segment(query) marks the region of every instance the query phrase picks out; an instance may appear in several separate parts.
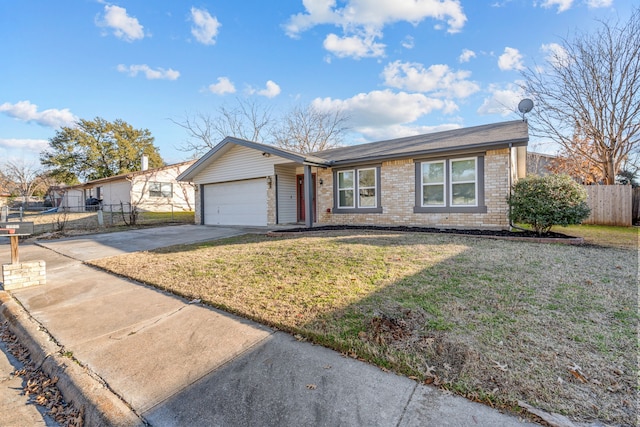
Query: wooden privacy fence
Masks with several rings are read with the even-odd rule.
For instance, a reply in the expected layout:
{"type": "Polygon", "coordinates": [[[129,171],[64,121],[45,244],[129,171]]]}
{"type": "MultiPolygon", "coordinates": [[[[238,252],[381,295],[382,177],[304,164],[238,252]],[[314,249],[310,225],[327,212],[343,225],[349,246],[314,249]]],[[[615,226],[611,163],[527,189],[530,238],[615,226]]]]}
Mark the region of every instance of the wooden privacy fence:
{"type": "Polygon", "coordinates": [[[615,226],[632,226],[633,222],[632,215],[632,187],[629,185],[590,185],[585,187],[588,196],[587,203],[591,209],[591,213],[587,219],[583,221],[583,224],[614,225],[615,226]]]}

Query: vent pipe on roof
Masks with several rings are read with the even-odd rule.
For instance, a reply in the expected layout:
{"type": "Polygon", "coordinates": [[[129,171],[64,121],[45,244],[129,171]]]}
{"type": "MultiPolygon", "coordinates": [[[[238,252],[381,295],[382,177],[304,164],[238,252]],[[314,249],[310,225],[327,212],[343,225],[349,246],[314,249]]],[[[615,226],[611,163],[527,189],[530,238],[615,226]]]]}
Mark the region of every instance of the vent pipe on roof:
{"type": "Polygon", "coordinates": [[[141,170],[144,171],[148,170],[149,164],[149,159],[147,155],[142,155],[141,162],[141,170]]]}

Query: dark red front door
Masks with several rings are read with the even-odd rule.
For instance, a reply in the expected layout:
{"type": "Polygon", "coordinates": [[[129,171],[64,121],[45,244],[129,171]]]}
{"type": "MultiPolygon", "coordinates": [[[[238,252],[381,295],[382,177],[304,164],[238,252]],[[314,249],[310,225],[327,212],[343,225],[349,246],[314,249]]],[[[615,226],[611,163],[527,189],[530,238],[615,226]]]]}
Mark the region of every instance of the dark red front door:
{"type": "MultiPolygon", "coordinates": [[[[305,175],[296,175],[297,185],[297,201],[298,221],[303,222],[306,220],[305,203],[304,176],[305,175]]],[[[312,174],[313,187],[312,191],[313,197],[313,219],[317,218],[316,215],[316,195],[316,175],[312,174]]]]}

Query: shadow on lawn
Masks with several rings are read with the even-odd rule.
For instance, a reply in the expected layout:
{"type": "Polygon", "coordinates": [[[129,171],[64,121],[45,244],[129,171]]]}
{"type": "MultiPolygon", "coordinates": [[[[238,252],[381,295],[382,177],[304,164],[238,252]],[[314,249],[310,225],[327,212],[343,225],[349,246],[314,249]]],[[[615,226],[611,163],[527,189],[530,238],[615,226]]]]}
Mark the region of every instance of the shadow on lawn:
{"type": "MultiPolygon", "coordinates": [[[[339,244],[380,248],[403,246],[420,251],[437,251],[453,244],[461,249],[399,279],[345,307],[321,314],[299,328],[313,340],[344,352],[430,383],[439,384],[472,398],[491,403],[508,404],[523,400],[550,411],[619,424],[634,423],[637,416],[635,390],[638,318],[634,306],[638,288],[633,286],[633,275],[624,268],[624,252],[618,252],[619,265],[601,266],[601,248],[578,248],[496,241],[477,238],[432,236],[427,246],[403,237],[375,234],[335,237],[339,244]]],[[[421,261],[418,253],[414,261],[421,261]]]]}
{"type": "MultiPolygon", "coordinates": [[[[628,251],[593,247],[574,247],[499,241],[481,238],[431,234],[384,233],[368,231],[327,231],[273,236],[248,235],[194,245],[173,247],[154,251],[161,255],[217,247],[226,250],[240,250],[250,243],[253,252],[265,251],[267,259],[274,262],[288,262],[304,252],[326,247],[326,239],[331,239],[331,248],[312,253],[326,263],[326,270],[336,263],[348,267],[343,275],[354,277],[353,286],[363,288],[351,298],[339,299],[340,304],[327,302],[327,293],[336,291],[319,287],[310,294],[296,291],[302,282],[326,281],[325,287],[349,281],[349,277],[326,277],[327,271],[299,271],[289,288],[273,297],[275,309],[292,311],[286,317],[257,309],[249,313],[241,307],[213,300],[207,302],[224,309],[303,336],[312,341],[429,383],[441,385],[474,399],[491,403],[510,404],[523,400],[549,411],[616,424],[634,424],[636,417],[635,391],[638,316],[636,312],[637,290],[628,251]]],[[[256,262],[252,273],[259,280],[272,281],[274,272],[256,262]]]]}

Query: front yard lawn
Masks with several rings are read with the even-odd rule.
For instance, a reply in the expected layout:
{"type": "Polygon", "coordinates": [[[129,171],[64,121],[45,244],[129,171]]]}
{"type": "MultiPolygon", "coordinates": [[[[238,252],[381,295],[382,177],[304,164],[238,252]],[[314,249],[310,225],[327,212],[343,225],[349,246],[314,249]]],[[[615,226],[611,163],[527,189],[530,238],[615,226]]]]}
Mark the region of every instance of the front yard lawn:
{"type": "Polygon", "coordinates": [[[638,364],[638,251],[619,247],[550,245],[428,233],[395,233],[372,231],[334,231],[272,236],[253,235],[98,260],[97,266],[191,299],[197,297],[205,303],[284,330],[387,369],[440,386],[485,403],[517,410],[518,399],[546,411],[561,413],[578,420],[630,425],[637,422],[638,364]]]}

